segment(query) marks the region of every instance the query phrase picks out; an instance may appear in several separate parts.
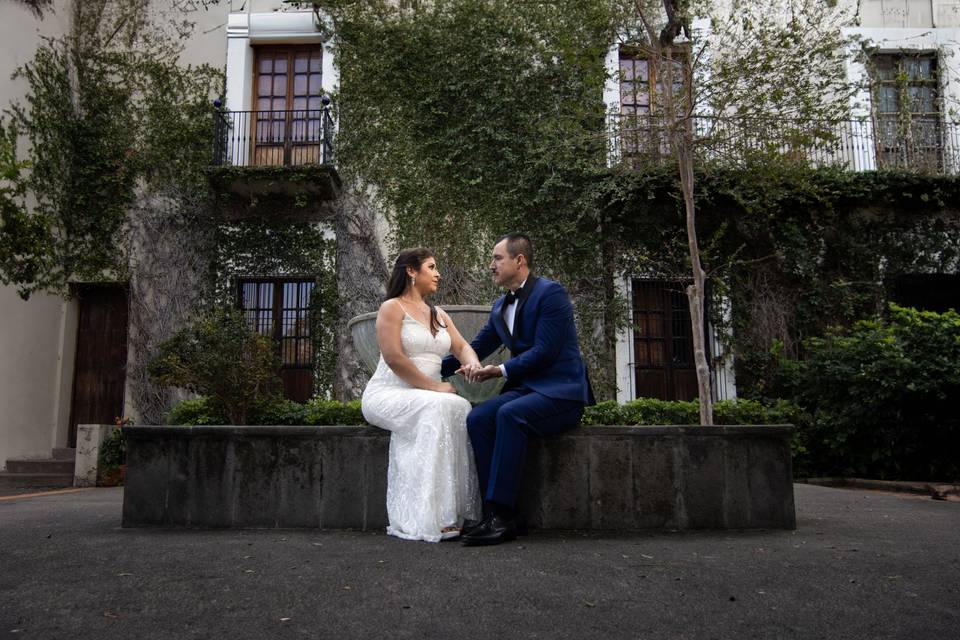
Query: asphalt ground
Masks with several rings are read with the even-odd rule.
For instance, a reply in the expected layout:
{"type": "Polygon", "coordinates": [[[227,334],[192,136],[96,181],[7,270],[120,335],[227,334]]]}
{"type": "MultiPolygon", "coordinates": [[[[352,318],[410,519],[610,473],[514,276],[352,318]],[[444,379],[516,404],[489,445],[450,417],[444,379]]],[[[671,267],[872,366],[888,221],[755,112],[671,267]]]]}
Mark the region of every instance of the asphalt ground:
{"type": "Polygon", "coordinates": [[[452,640],[480,638],[865,638],[951,639],[960,637],[960,504],[911,495],[796,485],[797,531],[596,533],[538,532],[499,547],[466,548],[455,542],[432,544],[397,540],[378,532],[121,529],[122,488],[0,498],[0,638],[86,639],[135,638],[433,638],[452,640]]]}

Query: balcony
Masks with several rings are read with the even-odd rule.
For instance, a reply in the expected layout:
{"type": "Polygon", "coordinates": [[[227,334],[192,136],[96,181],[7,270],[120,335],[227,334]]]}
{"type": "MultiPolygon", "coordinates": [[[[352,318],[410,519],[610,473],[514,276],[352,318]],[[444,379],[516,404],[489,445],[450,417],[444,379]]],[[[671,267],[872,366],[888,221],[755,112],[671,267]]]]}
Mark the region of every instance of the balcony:
{"type": "Polygon", "coordinates": [[[328,219],[333,215],[333,205],[340,193],[341,183],[334,161],[334,141],[335,123],[330,111],[330,99],[324,95],[321,109],[277,111],[230,111],[220,108],[219,101],[214,103],[212,165],[208,173],[211,185],[218,196],[218,208],[224,217],[231,220],[252,217],[289,217],[304,221],[318,221],[328,219]]]}
{"type": "MultiPolygon", "coordinates": [[[[852,171],[895,170],[931,175],[960,175],[960,124],[925,118],[904,123],[895,119],[874,119],[819,121],[801,121],[785,119],[720,118],[703,116],[690,118],[696,156],[699,161],[732,168],[749,166],[753,163],[779,159],[791,160],[815,167],[833,166],[852,171]]],[[[609,156],[612,164],[624,163],[635,166],[673,162],[668,143],[671,130],[664,118],[641,115],[615,115],[608,119],[609,156]]]]}
{"type": "Polygon", "coordinates": [[[217,109],[214,114],[214,136],[213,165],[218,166],[295,166],[311,164],[333,165],[334,161],[333,139],[335,126],[330,111],[330,98],[323,96],[323,109],[278,111],[229,111],[217,109]]]}

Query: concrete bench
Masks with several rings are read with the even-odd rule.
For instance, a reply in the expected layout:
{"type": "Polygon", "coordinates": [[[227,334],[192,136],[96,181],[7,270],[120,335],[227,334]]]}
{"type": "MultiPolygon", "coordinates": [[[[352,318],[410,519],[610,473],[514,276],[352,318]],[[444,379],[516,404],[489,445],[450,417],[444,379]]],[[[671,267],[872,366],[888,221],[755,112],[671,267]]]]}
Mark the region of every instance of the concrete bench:
{"type": "MultiPolygon", "coordinates": [[[[521,515],[530,528],[599,530],[795,528],[790,441],[791,426],[623,426],[583,427],[554,438],[531,441],[520,506],[521,515]]],[[[389,433],[371,426],[125,426],[127,461],[122,526],[371,529],[386,527],[385,502],[389,433]]]]}

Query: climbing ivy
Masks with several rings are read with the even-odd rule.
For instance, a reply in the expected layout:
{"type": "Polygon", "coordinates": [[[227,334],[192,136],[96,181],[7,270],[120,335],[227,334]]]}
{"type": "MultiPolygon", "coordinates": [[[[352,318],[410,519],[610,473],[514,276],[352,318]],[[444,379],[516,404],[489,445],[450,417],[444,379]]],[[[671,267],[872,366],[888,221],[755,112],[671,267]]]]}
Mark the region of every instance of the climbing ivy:
{"type": "Polygon", "coordinates": [[[536,239],[538,271],[562,280],[574,296],[584,348],[595,369],[594,383],[602,383],[610,369],[600,364],[609,359],[605,343],[594,339],[594,330],[606,309],[604,275],[596,234],[599,222],[590,203],[579,199],[589,177],[588,168],[603,164],[606,147],[602,95],[605,53],[614,36],[610,4],[600,0],[557,3],[518,3],[505,0],[443,0],[427,3],[316,1],[330,19],[341,85],[334,101],[338,109],[338,169],[349,188],[374,194],[391,221],[391,250],[422,244],[435,250],[443,277],[438,303],[487,303],[497,296],[486,268],[495,238],[509,231],[527,232],[536,239]]]}
{"type": "Polygon", "coordinates": [[[199,187],[197,165],[209,151],[206,117],[200,115],[223,81],[221,73],[209,67],[181,67],[177,57],[192,29],[182,20],[164,22],[165,13],[152,20],[140,0],[98,0],[71,4],[71,29],[63,37],[44,39],[31,60],[15,72],[29,85],[25,100],[9,105],[8,116],[29,143],[30,170],[19,177],[19,187],[34,203],[30,210],[8,211],[0,228],[0,280],[16,286],[24,299],[37,290],[66,293],[70,281],[124,280],[127,273],[129,254],[124,249],[123,235],[129,210],[140,186],[170,184],[187,189],[199,187]]]}
{"type": "MultiPolygon", "coordinates": [[[[738,363],[738,389],[743,395],[762,394],[776,360],[773,348],[783,355],[799,356],[802,338],[823,334],[830,326],[846,326],[858,319],[883,313],[891,296],[891,282],[902,273],[960,273],[960,178],[948,176],[929,176],[900,172],[851,172],[841,168],[813,168],[803,164],[786,162],[737,170],[702,167],[698,184],[699,232],[705,243],[703,261],[710,275],[714,296],[730,298],[732,316],[714,315],[713,324],[725,329],[738,363]]],[[[602,208],[621,269],[654,277],[674,278],[685,273],[679,189],[672,168],[650,168],[645,171],[605,172],[595,180],[592,193],[602,208]]]]}

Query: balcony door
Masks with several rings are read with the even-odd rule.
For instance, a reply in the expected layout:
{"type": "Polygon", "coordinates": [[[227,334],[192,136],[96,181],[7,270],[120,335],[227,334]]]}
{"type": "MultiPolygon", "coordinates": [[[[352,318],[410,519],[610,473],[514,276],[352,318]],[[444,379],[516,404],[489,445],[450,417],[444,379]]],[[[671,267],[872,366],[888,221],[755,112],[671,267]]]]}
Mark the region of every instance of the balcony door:
{"type": "Polygon", "coordinates": [[[297,46],[293,47],[265,47],[256,49],[256,60],[253,129],[252,163],[256,165],[289,165],[318,164],[322,162],[322,87],[321,82],[322,46],[297,46]]]}

